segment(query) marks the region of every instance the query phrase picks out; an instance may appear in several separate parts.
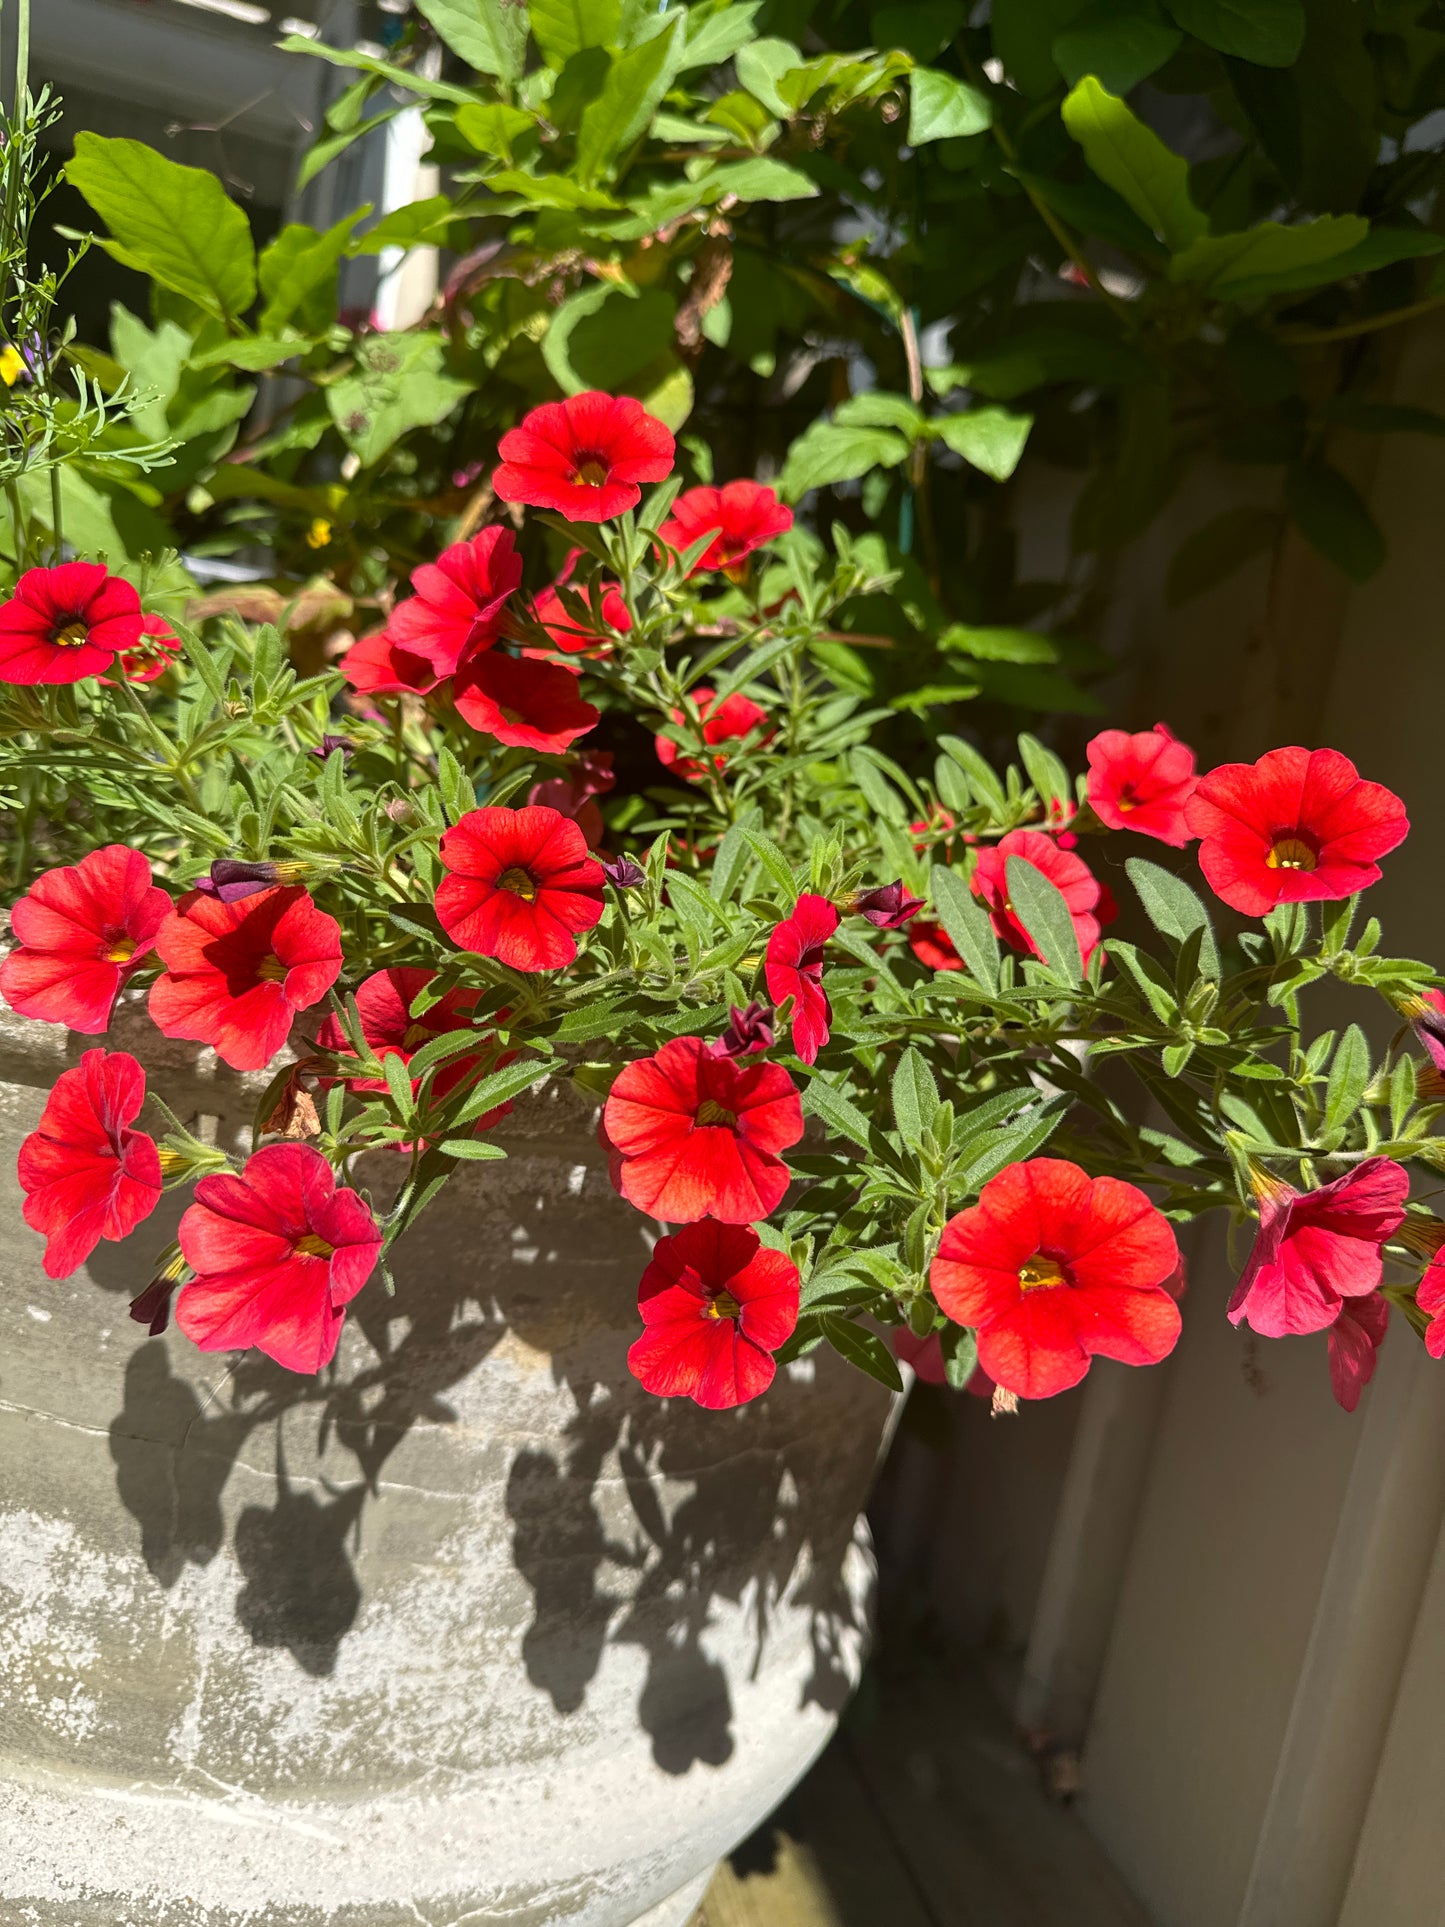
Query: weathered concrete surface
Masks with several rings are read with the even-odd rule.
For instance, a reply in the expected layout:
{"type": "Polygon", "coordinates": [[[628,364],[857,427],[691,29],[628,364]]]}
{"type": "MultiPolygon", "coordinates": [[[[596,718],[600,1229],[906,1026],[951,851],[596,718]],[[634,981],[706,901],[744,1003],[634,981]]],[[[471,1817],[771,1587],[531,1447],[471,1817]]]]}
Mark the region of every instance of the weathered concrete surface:
{"type": "MultiPolygon", "coordinates": [[[[761,1819],[821,1748],[855,1679],[865,1638],[872,1560],[856,1523],[888,1414],[886,1394],[833,1360],[803,1360],[758,1404],[717,1416],[643,1395],[624,1367],[651,1226],[613,1196],[586,1107],[566,1090],[524,1103],[498,1134],[511,1157],[466,1171],[396,1249],[397,1297],[371,1283],[353,1309],[335,1366],[317,1381],[290,1375],[257,1355],[202,1355],[176,1332],[151,1340],[125,1314],[186,1199],[171,1196],[125,1247],[102,1245],[87,1270],[57,1285],[40,1271],[41,1241],[22,1225],[14,1156],[57,1071],[90,1041],[0,1017],[0,1199],[8,1234],[0,1294],[0,1920],[35,1927],[681,1927],[713,1863],[761,1819]]],[[[127,1022],[106,1042],[135,1049],[178,1114],[227,1143],[244,1127],[257,1084],[127,1022]]],[[[365,1172],[379,1198],[397,1179],[390,1153],[365,1172]]]]}

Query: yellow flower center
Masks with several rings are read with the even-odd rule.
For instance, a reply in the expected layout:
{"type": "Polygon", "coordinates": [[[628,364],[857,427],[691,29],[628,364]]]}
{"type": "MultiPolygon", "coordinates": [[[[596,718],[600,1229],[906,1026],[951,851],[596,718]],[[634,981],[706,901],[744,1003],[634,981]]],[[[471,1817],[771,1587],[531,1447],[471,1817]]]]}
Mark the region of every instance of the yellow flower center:
{"type": "Polygon", "coordinates": [[[499,713],[502,719],[509,724],[514,725],[523,724],[527,720],[522,712],[512,707],[504,705],[498,705],[499,713]]]}
{"type": "Polygon", "coordinates": [[[1039,1253],[1027,1262],[1019,1272],[1019,1287],[1025,1292],[1037,1289],[1053,1288],[1067,1284],[1067,1277],[1059,1263],[1039,1253]]]}
{"type": "Polygon", "coordinates": [[[705,1126],[721,1126],[731,1128],[735,1127],[737,1121],[735,1113],[710,1098],[704,1100],[697,1113],[697,1124],[705,1126]]]}
{"type": "Polygon", "coordinates": [[[52,638],[54,645],[62,647],[77,647],[83,645],[88,639],[88,628],[83,620],[77,618],[71,620],[55,632],[52,638]]]}
{"type": "Polygon", "coordinates": [[[116,940],[101,952],[101,960],[110,962],[121,963],[128,961],[133,955],[136,947],[135,940],[128,938],[122,938],[116,940]]]}
{"type": "Polygon", "coordinates": [[[1298,836],[1282,836],[1275,842],[1266,860],[1268,867],[1303,872],[1312,872],[1317,866],[1317,853],[1298,836]]]}
{"type": "Polygon", "coordinates": [[[275,955],[270,955],[258,964],[256,971],[257,978],[264,981],[277,982],[284,982],[290,968],[275,955]]]}
{"type": "Polygon", "coordinates": [[[498,886],[530,903],[535,901],[538,893],[535,881],[526,870],[515,866],[503,872],[498,880],[498,886]]]}
{"type": "Polygon", "coordinates": [[[299,1253],[328,1259],[334,1253],[335,1247],[315,1233],[307,1233],[296,1242],[295,1248],[299,1253]]]}
{"type": "Polygon", "coordinates": [[[577,459],[575,470],[575,479],[589,487],[603,487],[609,479],[609,467],[601,457],[593,454],[584,454],[577,459]]]}
{"type": "Polygon", "coordinates": [[[719,1291],[712,1299],[706,1309],[706,1315],[715,1320],[739,1317],[741,1308],[737,1300],[727,1291],[719,1291]]]}

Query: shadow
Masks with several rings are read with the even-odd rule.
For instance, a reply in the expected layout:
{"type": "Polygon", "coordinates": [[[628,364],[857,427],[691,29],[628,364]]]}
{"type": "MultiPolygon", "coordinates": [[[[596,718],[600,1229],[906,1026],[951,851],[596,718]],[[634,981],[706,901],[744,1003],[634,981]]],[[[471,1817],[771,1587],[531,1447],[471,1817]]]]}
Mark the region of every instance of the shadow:
{"type": "Polygon", "coordinates": [[[286,1647],[301,1668],[314,1678],[334,1673],[341,1640],[354,1623],[361,1605],[362,1593],[344,1543],[359,1519],[367,1488],[359,1484],[322,1502],[311,1490],[295,1491],[288,1480],[278,1425],[277,1446],[277,1496],[273,1508],[249,1506],[238,1516],[234,1551],[245,1581],[236,1603],[236,1619],[258,1647],[286,1647]]]}

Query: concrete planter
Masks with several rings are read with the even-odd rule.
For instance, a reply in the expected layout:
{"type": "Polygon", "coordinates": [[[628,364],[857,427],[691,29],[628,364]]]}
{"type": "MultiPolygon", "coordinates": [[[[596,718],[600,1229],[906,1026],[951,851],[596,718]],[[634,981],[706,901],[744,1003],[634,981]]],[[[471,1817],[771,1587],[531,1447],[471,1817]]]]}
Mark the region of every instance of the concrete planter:
{"type": "MultiPolygon", "coordinates": [[[[823,1745],[855,1681],[867,1630],[872,1561],[858,1517],[889,1416],[888,1395],[831,1359],[803,1360],[760,1403],[718,1416],[648,1398],[624,1369],[648,1224],[613,1196],[585,1107],[564,1089],[522,1106],[502,1127],[510,1161],[466,1170],[396,1250],[397,1297],[371,1284],[353,1309],[335,1367],[320,1380],[297,1379],[258,1355],[201,1355],[176,1333],[152,1340],[125,1315],[186,1200],[171,1196],[127,1246],[101,1245],[88,1270],[56,1285],[40,1271],[41,1241],[22,1227],[14,1157],[58,1071],[91,1041],[0,1018],[0,1175],[11,1233],[0,1303],[0,1782],[0,1917],[35,1927],[428,1927],[505,1922],[510,1927],[682,1927],[716,1860],[761,1820],[823,1745]]],[[[256,1083],[124,1020],[107,1043],[133,1049],[179,1115],[226,1143],[245,1128],[256,1083]]],[[[379,1195],[396,1179],[390,1153],[367,1174],[379,1195]]]]}

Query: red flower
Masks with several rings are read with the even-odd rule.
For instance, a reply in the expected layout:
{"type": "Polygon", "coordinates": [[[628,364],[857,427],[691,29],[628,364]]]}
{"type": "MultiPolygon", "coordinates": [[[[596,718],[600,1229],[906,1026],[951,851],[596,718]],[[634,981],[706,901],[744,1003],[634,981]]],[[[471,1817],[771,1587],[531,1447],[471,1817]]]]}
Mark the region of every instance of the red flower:
{"type": "Polygon", "coordinates": [[[680,551],[687,549],[712,530],[718,533],[691,569],[692,574],[721,569],[730,576],[742,575],[744,562],[751,553],[793,527],[793,512],[781,503],[773,489],[749,480],[736,480],[722,487],[696,487],[680,495],[658,533],[663,542],[680,551]]]}
{"type": "Polygon", "coordinates": [[[889,1334],[892,1348],[896,1357],[910,1365],[919,1381],[926,1384],[943,1385],[948,1381],[939,1335],[936,1331],[920,1338],[908,1326],[894,1327],[889,1334]]]}
{"type": "Polygon", "coordinates": [[[1436,1071],[1445,1073],[1445,994],[1438,990],[1425,991],[1417,1003],[1413,1000],[1401,1005],[1402,1013],[1411,1019],[1414,1034],[1427,1053],[1436,1071]]]}
{"type": "Polygon", "coordinates": [[[1445,1251],[1432,1258],[1424,1273],[1416,1295],[1416,1303],[1419,1310],[1432,1316],[1425,1335],[1425,1345],[1430,1357],[1438,1359],[1445,1355],[1445,1251]]]}
{"type": "Polygon", "coordinates": [[[877,928],[884,929],[900,928],[910,922],[924,906],[925,899],[910,896],[899,878],[890,884],[854,893],[847,906],[851,913],[860,914],[877,928]]]}
{"type": "Polygon", "coordinates": [[[780,1066],[763,1062],[739,1063],[724,1055],[711,1055],[701,1038],[670,1039],[655,1055],[628,1064],[615,1080],[603,1114],[608,1141],[624,1158],[618,1189],[636,1207],[668,1222],[685,1223],[710,1215],[728,1224],[747,1224],[766,1218],[783,1198],[792,1174],[778,1153],[799,1141],[803,1132],[801,1104],[791,1077],[780,1066]]]}
{"type": "MultiPolygon", "coordinates": [[[[437,973],[422,967],[393,967],[376,972],[362,982],[355,995],[364,1041],[378,1059],[396,1056],[408,1065],[414,1053],[435,1037],[474,1030],[473,1012],[480,990],[460,987],[448,991],[419,1017],[411,1016],[412,1002],[437,973]]],[[[442,1099],[469,1078],[483,1060],[484,1048],[494,1041],[495,1033],[476,1030],[478,1052],[450,1058],[432,1075],[431,1095],[442,1099]]],[[[318,1047],[343,1057],[353,1055],[337,1016],[328,1014],[317,1032],[318,1047]]],[[[384,1079],[352,1077],[345,1080],[357,1092],[385,1092],[389,1088],[384,1079]]],[[[510,1100],[482,1116],[476,1128],[484,1131],[513,1110],[510,1100]]],[[[498,1058],[493,1068],[515,1060],[515,1051],[498,1058]]],[[[412,1079],[413,1096],[419,1091],[421,1079],[412,1079]]]]}
{"type": "Polygon", "coordinates": [[[145,1101],[145,1072],[126,1052],[85,1051],[78,1066],[62,1072],[50,1094],[36,1130],[23,1140],[18,1159],[19,1182],[26,1195],[23,1211],[25,1223],[48,1238],[43,1267],[50,1278],[66,1278],[88,1259],[100,1240],[121,1241],[154,1209],[161,1193],[161,1164],[156,1144],[148,1134],[130,1128],[145,1101]]]}
{"type": "Polygon", "coordinates": [[[567,773],[544,779],[528,791],[527,804],[555,809],[578,824],[591,851],[597,849],[605,836],[605,826],[600,809],[594,799],[614,788],[616,781],[610,752],[584,751],[577,753],[567,773]]]}
{"type": "Polygon", "coordinates": [[[764,1247],[751,1227],[703,1221],[659,1240],[639,1285],[639,1307],[646,1329],[629,1350],[628,1366],[646,1390],[663,1397],[687,1396],[707,1409],[729,1409],[766,1391],[776,1373],[773,1354],[795,1331],[799,1305],[799,1272],[783,1252],[764,1247]]]}
{"type": "Polygon", "coordinates": [[[334,1170],[315,1148],[303,1144],[276,1144],[254,1153],[240,1176],[228,1173],[202,1177],[177,1232],[182,1253],[197,1275],[182,1291],[175,1310],[175,1324],[204,1351],[257,1347],[289,1370],[314,1374],[334,1356],[348,1302],[358,1294],[374,1268],[381,1249],[381,1234],[370,1209],[353,1189],[337,1188],[334,1170]]]}
{"type": "Polygon", "coordinates": [[[774,1042],[774,1031],[771,1011],[758,1000],[753,1000],[746,1007],[730,1006],[729,1021],[720,1036],[706,1045],[708,1053],[715,1056],[724,1055],[735,1059],[763,1053],[771,1049],[774,1042]]]}
{"type": "Polygon", "coordinates": [[[1014,948],[1035,956],[1040,953],[1017,919],[1008,893],[1007,860],[1013,855],[1031,863],[1062,892],[1069,910],[1083,961],[1086,965],[1101,936],[1098,912],[1101,893],[1099,883],[1080,858],[1059,848],[1052,838],[1038,831],[1012,830],[993,847],[980,848],[971,882],[972,891],[986,903],[995,933],[1014,948]]]}
{"type": "Polygon", "coordinates": [[[337,666],[354,689],[365,694],[427,693],[436,687],[439,680],[427,658],[400,647],[391,631],[385,628],[354,643],[340,659],[337,666]]]}
{"type": "Polygon", "coordinates": [[[801,894],[792,915],[774,928],[767,943],[765,969],[768,994],[776,1007],[792,996],[794,1002],[791,1021],[794,1050],[802,1062],[812,1065],[829,1036],[831,1006],[821,983],[825,944],[838,928],[839,914],[829,900],[819,895],[801,894]]]}
{"type": "Polygon", "coordinates": [[[49,568],[32,568],[19,577],[12,599],[0,609],[0,683],[28,685],[76,683],[111,669],[115,656],[135,647],[141,638],[143,618],[137,591],[126,581],[109,575],[102,564],[76,561],[49,568]]]}
{"type": "Polygon", "coordinates": [[[598,580],[586,585],[573,585],[570,579],[574,568],[583,551],[579,549],[568,555],[561,576],[535,599],[533,612],[535,620],[547,633],[556,647],[563,652],[603,651],[611,645],[595,629],[583,626],[565,607],[558,590],[568,585],[595,620],[618,635],[630,632],[632,620],[618,583],[610,580],[598,580]]]}
{"type": "Polygon", "coordinates": [[[940,924],[926,921],[913,922],[907,933],[908,944],[915,957],[926,967],[934,971],[961,971],[964,967],[962,960],[947,933],[940,924]]]}
{"type": "Polygon", "coordinates": [[[148,683],[157,680],[173,663],[182,650],[181,640],[161,616],[146,613],[142,618],[140,638],[135,646],[120,653],[119,662],[125,676],[132,682],[148,683]]]}
{"type": "Polygon", "coordinates": [[[317,908],[304,887],[273,888],[229,902],[197,892],[189,893],[159,927],[154,944],[167,969],[150,989],[149,1013],[165,1035],[211,1044],[225,1063],[238,1070],[260,1070],[286,1042],[295,1014],[319,1002],[339,976],[343,959],[337,921],[317,908]]]}
{"type": "Polygon", "coordinates": [[[1335,1321],[1328,1329],[1328,1360],[1333,1394],[1336,1401],[1347,1412],[1355,1411],[1364,1387],[1374,1375],[1379,1349],[1385,1337],[1389,1318],[1389,1304],[1377,1291],[1363,1297],[1347,1298],[1341,1302],[1335,1321]]]}
{"type": "Polygon", "coordinates": [[[946,1227],[930,1275],[935,1297],[948,1316],[960,1324],[977,1328],[980,1365],[1000,1386],[1022,1398],[1048,1397],[1082,1380],[1095,1354],[1142,1366],[1157,1362],[1171,1351],[1182,1326],[1178,1306],[1163,1285],[1178,1265],[1178,1248],[1170,1223],[1137,1187],[1110,1177],[1091,1178],[1070,1161],[1041,1158],[1011,1166],[984,1185],[977,1204],[956,1215],[946,1227]]]}
{"type": "MultiPolygon", "coordinates": [[[[767,720],[766,710],[739,693],[734,693],[715,706],[711,688],[699,687],[691,692],[701,719],[703,740],[710,745],[742,739],[767,720]]],[[[654,740],[657,756],[664,765],[686,780],[696,782],[704,779],[707,773],[705,761],[684,755],[676,742],[659,734],[654,740]]],[[[725,768],[728,758],[721,754],[712,758],[713,767],[719,772],[725,768]]],[[[674,710],[671,717],[678,723],[686,721],[683,711],[674,710]]],[[[760,741],[769,741],[773,732],[769,731],[760,741]]]]}
{"type": "Polygon", "coordinates": [[[1088,801],[1098,819],[1112,829],[1136,831],[1176,847],[1184,847],[1193,836],[1185,821],[1185,807],[1197,786],[1194,753],[1161,723],[1151,730],[1132,734],[1116,729],[1097,734],[1086,747],[1089,766],[1088,801]]]}
{"type": "Polygon", "coordinates": [[[440,859],[451,873],[437,889],[436,910],[444,930],[459,948],[495,958],[512,969],[531,972],[563,968],[577,957],[576,934],[592,929],[603,915],[604,887],[600,866],[590,857],[582,830],[555,809],[486,807],[468,813],[441,837],[440,859]]]}
{"type": "Polygon", "coordinates": [[[395,606],[388,626],[394,645],[425,661],[438,679],[453,675],[464,658],[489,648],[499,635],[504,604],[520,585],[522,565],[511,529],[494,525],[446,549],[434,564],[421,564],[411,573],[415,596],[395,606]]]}
{"type": "Polygon", "coordinates": [[[601,522],[634,507],[641,498],[639,483],[661,481],[672,471],[675,449],[673,435],[632,397],[613,397],[593,391],[538,406],[500,440],[501,463],[492,479],[499,499],[551,509],[573,522],[601,522]]]}
{"type": "Polygon", "coordinates": [[[1213,891],[1227,904],[1246,915],[1263,916],[1278,903],[1346,898],[1379,880],[1378,859],[1402,842],[1410,828],[1402,801],[1382,785],[1360,779],[1352,762],[1337,751],[1288,747],[1270,751],[1254,764],[1225,764],[1202,778],[1185,811],[1190,833],[1202,837],[1199,864],[1213,891]]]}
{"type": "Polygon", "coordinates": [[[1259,1210],[1259,1229],[1251,1255],[1230,1302],[1227,1315],[1235,1325],[1246,1319],[1254,1332],[1270,1337],[1317,1331],[1332,1325],[1344,1299],[1366,1296],[1380,1285],[1383,1265],[1382,1246],[1404,1220],[1410,1178],[1403,1167],[1387,1158],[1374,1156],[1337,1179],[1303,1194],[1272,1174],[1256,1169],[1251,1173],[1259,1210]]]}
{"type": "Polygon", "coordinates": [[[11,911],[11,929],[18,943],[0,965],[0,993],[19,1015],[59,1023],[87,1035],[105,1032],[121,988],[152,947],[158,927],[172,908],[169,894],[152,884],[150,865],[142,853],[117,844],[88,852],[77,865],[46,870],[11,911]]]}
{"type": "Polygon", "coordinates": [[[525,660],[497,651],[474,657],[457,676],[453,693],[457,711],[470,726],[506,745],[559,753],[597,724],[601,712],[578,696],[578,678],[569,668],[536,660],[525,660]]]}

